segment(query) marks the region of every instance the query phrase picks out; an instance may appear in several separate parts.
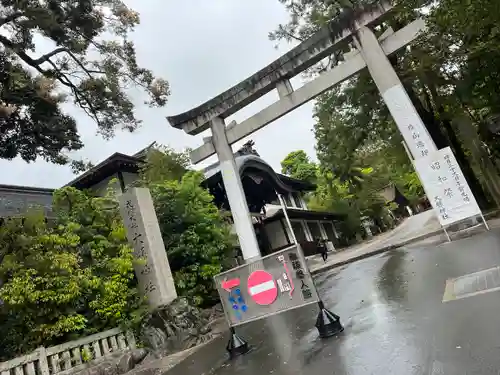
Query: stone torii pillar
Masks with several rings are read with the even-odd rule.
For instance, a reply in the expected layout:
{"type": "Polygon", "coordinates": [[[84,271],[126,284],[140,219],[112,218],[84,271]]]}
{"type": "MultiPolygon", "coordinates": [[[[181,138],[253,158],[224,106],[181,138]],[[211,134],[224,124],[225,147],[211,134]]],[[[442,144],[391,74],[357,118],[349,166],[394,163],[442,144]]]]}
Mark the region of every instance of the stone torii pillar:
{"type": "Polygon", "coordinates": [[[225,121],[219,117],[212,119],[210,125],[212,132],[212,143],[219,159],[222,177],[227,196],[243,256],[244,260],[250,260],[261,256],[258,244],[241,180],[235,161],[232,149],[227,140],[225,121]]]}
{"type": "Polygon", "coordinates": [[[402,135],[414,159],[418,159],[424,157],[437,150],[436,146],[427,130],[390,62],[375,35],[368,27],[362,26],[353,37],[354,44],[361,54],[364,60],[372,78],[380,92],[382,97],[402,135]]]}

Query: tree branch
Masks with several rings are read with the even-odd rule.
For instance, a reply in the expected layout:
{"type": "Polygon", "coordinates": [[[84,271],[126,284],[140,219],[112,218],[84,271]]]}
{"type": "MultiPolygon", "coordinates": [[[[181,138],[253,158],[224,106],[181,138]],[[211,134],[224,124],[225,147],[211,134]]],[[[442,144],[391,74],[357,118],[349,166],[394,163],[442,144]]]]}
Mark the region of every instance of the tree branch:
{"type": "Polygon", "coordinates": [[[0,18],[0,27],[15,20],[20,17],[24,15],[23,14],[22,12],[15,12],[13,13],[8,15],[2,18],[0,18]]]}
{"type": "MultiPolygon", "coordinates": [[[[20,48],[6,37],[0,35],[0,42],[11,49],[24,61],[29,65],[33,67],[43,74],[48,74],[40,66],[42,63],[47,62],[51,64],[59,75],[65,75],[60,70],[50,59],[52,57],[60,53],[64,52],[71,56],[71,57],[83,70],[90,77],[92,77],[90,72],[80,60],[68,49],[64,47],[59,47],[48,53],[36,59],[34,59],[28,55],[20,48]]],[[[71,86],[69,87],[74,87],[74,85],[70,82],[71,86]]],[[[66,85],[68,83],[61,82],[66,85]]]]}
{"type": "Polygon", "coordinates": [[[305,40],[289,32],[284,28],[280,30],[281,32],[291,39],[293,39],[297,41],[302,42],[305,40]]]}
{"type": "Polygon", "coordinates": [[[39,72],[45,75],[47,74],[47,71],[43,70],[35,61],[13,42],[4,36],[0,34],[0,43],[5,44],[3,45],[12,50],[24,61],[29,65],[36,69],[39,72]]]}
{"type": "MultiPolygon", "coordinates": [[[[49,77],[52,73],[40,67],[40,65],[37,61],[41,59],[45,62],[51,64],[54,69],[53,73],[59,82],[71,89],[75,97],[75,100],[86,113],[95,120],[99,126],[100,122],[97,113],[89,99],[80,93],[80,92],[73,82],[64,74],[50,58],[45,55],[36,60],[32,58],[14,43],[4,36],[0,34],[0,43],[12,50],[27,64],[35,69],[44,76],[49,77]],[[85,102],[88,108],[85,107],[85,102]]],[[[74,55],[70,53],[75,61],[86,70],[82,63],[78,61],[74,55]]],[[[56,49],[47,55],[56,55],[55,51],[61,49],[56,49]]],[[[59,54],[62,51],[58,51],[59,54]]],[[[90,75],[90,73],[86,72],[90,75]]]]}
{"type": "Polygon", "coordinates": [[[67,48],[63,47],[59,47],[61,48],[56,48],[56,49],[34,60],[34,61],[36,64],[40,64],[44,62],[46,62],[52,57],[57,54],[64,52],[68,52],[67,48]]]}
{"type": "MultiPolygon", "coordinates": [[[[103,48],[103,45],[89,38],[83,34],[77,31],[76,32],[76,33],[99,50],[99,49],[103,48]]],[[[145,90],[149,90],[149,87],[136,79],[129,74],[122,72],[121,74],[129,79],[134,83],[139,86],[143,87],[145,90]]],[[[97,71],[95,70],[83,69],[87,72],[103,74],[107,73],[103,71],[97,71]]],[[[123,57],[115,53],[109,53],[112,55],[117,58],[123,61],[123,57]]]]}
{"type": "Polygon", "coordinates": [[[99,120],[97,116],[96,112],[93,107],[89,100],[83,95],[83,100],[80,96],[80,92],[70,79],[66,77],[65,73],[62,73],[52,60],[48,59],[47,62],[52,65],[54,69],[57,73],[58,80],[66,86],[69,87],[75,96],[75,99],[82,109],[99,124],[99,120]],[[90,114],[82,102],[82,100],[85,101],[91,110],[90,114]]]}
{"type": "MultiPolygon", "coordinates": [[[[33,61],[37,64],[41,64],[45,62],[51,62],[50,58],[60,53],[67,53],[81,68],[89,77],[92,77],[90,72],[80,60],[68,49],[64,47],[60,47],[42,56],[35,60],[33,61]]],[[[59,70],[56,66],[55,69],[59,70]]]]}

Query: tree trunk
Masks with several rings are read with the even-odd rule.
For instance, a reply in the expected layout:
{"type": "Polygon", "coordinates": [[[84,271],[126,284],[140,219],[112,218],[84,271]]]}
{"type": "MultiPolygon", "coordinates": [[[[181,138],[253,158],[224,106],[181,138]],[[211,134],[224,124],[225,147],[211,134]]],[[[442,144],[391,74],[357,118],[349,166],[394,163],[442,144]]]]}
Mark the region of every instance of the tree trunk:
{"type": "MultiPolygon", "coordinates": [[[[433,101],[437,110],[443,126],[447,134],[450,145],[453,150],[458,163],[463,173],[465,178],[469,185],[481,209],[488,208],[489,204],[486,194],[483,188],[473,170],[468,159],[467,158],[460,142],[451,124],[450,117],[443,105],[440,97],[435,86],[426,75],[425,80],[433,101]]],[[[439,125],[436,116],[433,117],[439,125]]]]}
{"type": "Polygon", "coordinates": [[[469,161],[466,156],[461,144],[456,135],[451,123],[448,119],[443,119],[442,123],[447,132],[449,139],[459,165],[479,205],[481,209],[485,209],[490,206],[485,192],[481,184],[475,174],[471,166],[469,161]]]}
{"type": "Polygon", "coordinates": [[[487,154],[482,148],[479,143],[479,138],[470,118],[465,112],[456,116],[453,122],[458,130],[464,144],[471,152],[472,158],[479,167],[483,176],[483,181],[497,207],[500,207],[500,180],[498,174],[498,168],[492,162],[487,154]]]}
{"type": "Polygon", "coordinates": [[[418,96],[410,85],[404,84],[404,87],[408,94],[411,100],[428,131],[436,146],[439,149],[449,146],[449,143],[446,137],[442,131],[439,122],[431,111],[429,111],[426,109],[418,96]]]}
{"type": "MultiPolygon", "coordinates": [[[[417,112],[421,118],[435,144],[438,149],[439,149],[449,146],[448,141],[441,129],[439,122],[436,118],[432,109],[433,108],[426,109],[424,104],[416,93],[411,83],[402,80],[402,84],[414,106],[417,112]]],[[[397,72],[398,60],[398,55],[394,54],[388,58],[391,64],[397,72]]],[[[403,25],[397,20],[391,20],[391,26],[398,28],[403,25]]],[[[421,89],[425,90],[425,86],[421,89]]],[[[426,82],[423,79],[421,81],[426,82]]]]}

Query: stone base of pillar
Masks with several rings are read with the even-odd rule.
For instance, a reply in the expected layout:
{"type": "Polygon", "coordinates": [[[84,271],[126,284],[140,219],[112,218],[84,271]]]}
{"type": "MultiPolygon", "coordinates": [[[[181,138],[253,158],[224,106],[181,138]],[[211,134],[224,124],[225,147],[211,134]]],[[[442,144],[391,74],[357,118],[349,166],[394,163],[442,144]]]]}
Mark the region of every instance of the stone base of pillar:
{"type": "Polygon", "coordinates": [[[208,318],[201,309],[193,305],[185,298],[180,297],[167,306],[163,306],[159,307],[149,314],[141,328],[140,336],[146,347],[151,351],[154,356],[158,358],[191,348],[195,346],[206,342],[214,337],[208,318]]]}

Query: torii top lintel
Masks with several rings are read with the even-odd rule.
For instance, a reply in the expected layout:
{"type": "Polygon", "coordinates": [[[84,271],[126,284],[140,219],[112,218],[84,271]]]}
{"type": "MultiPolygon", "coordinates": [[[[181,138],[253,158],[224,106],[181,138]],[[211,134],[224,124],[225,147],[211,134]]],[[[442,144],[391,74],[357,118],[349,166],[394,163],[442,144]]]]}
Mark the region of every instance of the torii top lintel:
{"type": "Polygon", "coordinates": [[[331,54],[341,43],[349,40],[352,36],[352,30],[360,27],[382,22],[383,18],[393,7],[388,0],[346,11],[331,21],[312,36],[258,72],[229,89],[195,108],[174,116],[167,117],[171,126],[180,129],[191,135],[199,134],[209,128],[210,122],[215,117],[225,118],[233,114],[274,89],[279,82],[290,79],[299,74],[331,54]]]}

